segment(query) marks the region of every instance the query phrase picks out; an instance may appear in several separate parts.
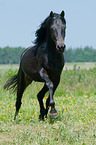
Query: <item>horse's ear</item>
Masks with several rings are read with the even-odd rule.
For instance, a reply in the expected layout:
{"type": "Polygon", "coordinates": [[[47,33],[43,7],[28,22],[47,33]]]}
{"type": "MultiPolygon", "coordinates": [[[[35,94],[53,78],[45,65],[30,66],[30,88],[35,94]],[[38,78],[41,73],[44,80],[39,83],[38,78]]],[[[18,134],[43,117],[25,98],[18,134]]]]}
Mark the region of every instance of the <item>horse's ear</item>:
{"type": "Polygon", "coordinates": [[[66,16],[65,15],[65,12],[63,10],[60,15],[62,17],[66,16]]]}
{"type": "Polygon", "coordinates": [[[52,10],[50,13],[50,17],[53,17],[54,15],[52,10]]]}

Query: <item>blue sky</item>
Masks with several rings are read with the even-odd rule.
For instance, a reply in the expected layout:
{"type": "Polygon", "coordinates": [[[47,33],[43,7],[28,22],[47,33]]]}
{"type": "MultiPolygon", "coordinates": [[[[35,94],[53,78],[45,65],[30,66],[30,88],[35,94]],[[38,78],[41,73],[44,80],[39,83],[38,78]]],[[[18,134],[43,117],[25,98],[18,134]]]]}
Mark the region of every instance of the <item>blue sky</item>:
{"type": "Polygon", "coordinates": [[[72,47],[72,48],[81,47],[85,47],[86,45],[91,46],[96,49],[96,0],[0,0],[0,47],[11,46],[11,47],[15,47],[19,46],[28,47],[31,45],[33,45],[32,42],[35,38],[35,32],[38,27],[43,20],[48,16],[51,10],[54,12],[59,13],[63,10],[65,11],[65,15],[67,23],[66,38],[66,42],[67,48],[72,47]]]}

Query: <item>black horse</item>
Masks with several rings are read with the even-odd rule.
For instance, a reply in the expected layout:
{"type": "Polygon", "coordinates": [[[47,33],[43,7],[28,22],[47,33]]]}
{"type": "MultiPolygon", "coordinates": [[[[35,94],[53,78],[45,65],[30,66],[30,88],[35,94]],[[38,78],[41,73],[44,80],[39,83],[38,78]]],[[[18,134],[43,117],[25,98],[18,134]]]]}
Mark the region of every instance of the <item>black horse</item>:
{"type": "Polygon", "coordinates": [[[62,13],[60,14],[53,13],[51,10],[50,14],[44,21],[36,32],[35,46],[27,48],[22,54],[20,60],[20,66],[17,74],[13,76],[8,80],[4,86],[4,89],[12,89],[12,91],[15,91],[15,89],[17,93],[16,106],[16,111],[14,119],[16,119],[17,116],[21,105],[21,101],[23,93],[27,86],[32,83],[32,81],[44,82],[44,86],[41,90],[37,95],[38,100],[40,105],[40,112],[39,119],[40,119],[44,120],[44,116],[47,116],[48,110],[51,105],[51,109],[50,114],[51,118],[56,118],[57,116],[57,112],[55,108],[55,103],[53,97],[55,91],[58,85],[60,80],[60,76],[64,65],[64,58],[63,53],[65,49],[65,46],[64,41],[65,37],[66,21],[64,17],[64,11],[60,12],[62,13]],[[47,100],[46,101],[46,109],[44,108],[43,101],[44,96],[47,91],[49,91],[49,96],[47,100]]]}

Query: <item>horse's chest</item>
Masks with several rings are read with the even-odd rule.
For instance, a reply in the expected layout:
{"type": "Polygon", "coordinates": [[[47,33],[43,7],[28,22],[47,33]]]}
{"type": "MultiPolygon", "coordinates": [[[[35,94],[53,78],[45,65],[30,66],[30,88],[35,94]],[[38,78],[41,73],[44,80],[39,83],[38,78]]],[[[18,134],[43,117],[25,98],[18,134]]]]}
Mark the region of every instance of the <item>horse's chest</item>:
{"type": "Polygon", "coordinates": [[[47,71],[48,74],[51,79],[56,79],[59,75],[60,77],[61,72],[63,67],[62,64],[54,62],[51,62],[49,65],[49,67],[47,71]]]}
{"type": "Polygon", "coordinates": [[[62,70],[63,66],[62,62],[57,60],[54,60],[49,62],[49,67],[51,71],[56,71],[57,72],[62,70]]]}

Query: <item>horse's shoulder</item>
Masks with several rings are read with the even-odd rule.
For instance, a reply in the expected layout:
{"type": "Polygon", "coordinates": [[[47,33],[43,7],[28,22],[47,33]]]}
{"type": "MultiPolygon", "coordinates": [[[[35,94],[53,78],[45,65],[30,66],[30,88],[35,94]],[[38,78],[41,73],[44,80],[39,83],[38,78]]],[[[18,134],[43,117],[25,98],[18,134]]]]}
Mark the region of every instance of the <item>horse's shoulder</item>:
{"type": "Polygon", "coordinates": [[[31,46],[29,47],[23,51],[21,55],[20,60],[25,56],[29,54],[30,54],[32,55],[30,56],[35,55],[36,51],[37,46],[36,48],[36,46],[31,46]]]}

